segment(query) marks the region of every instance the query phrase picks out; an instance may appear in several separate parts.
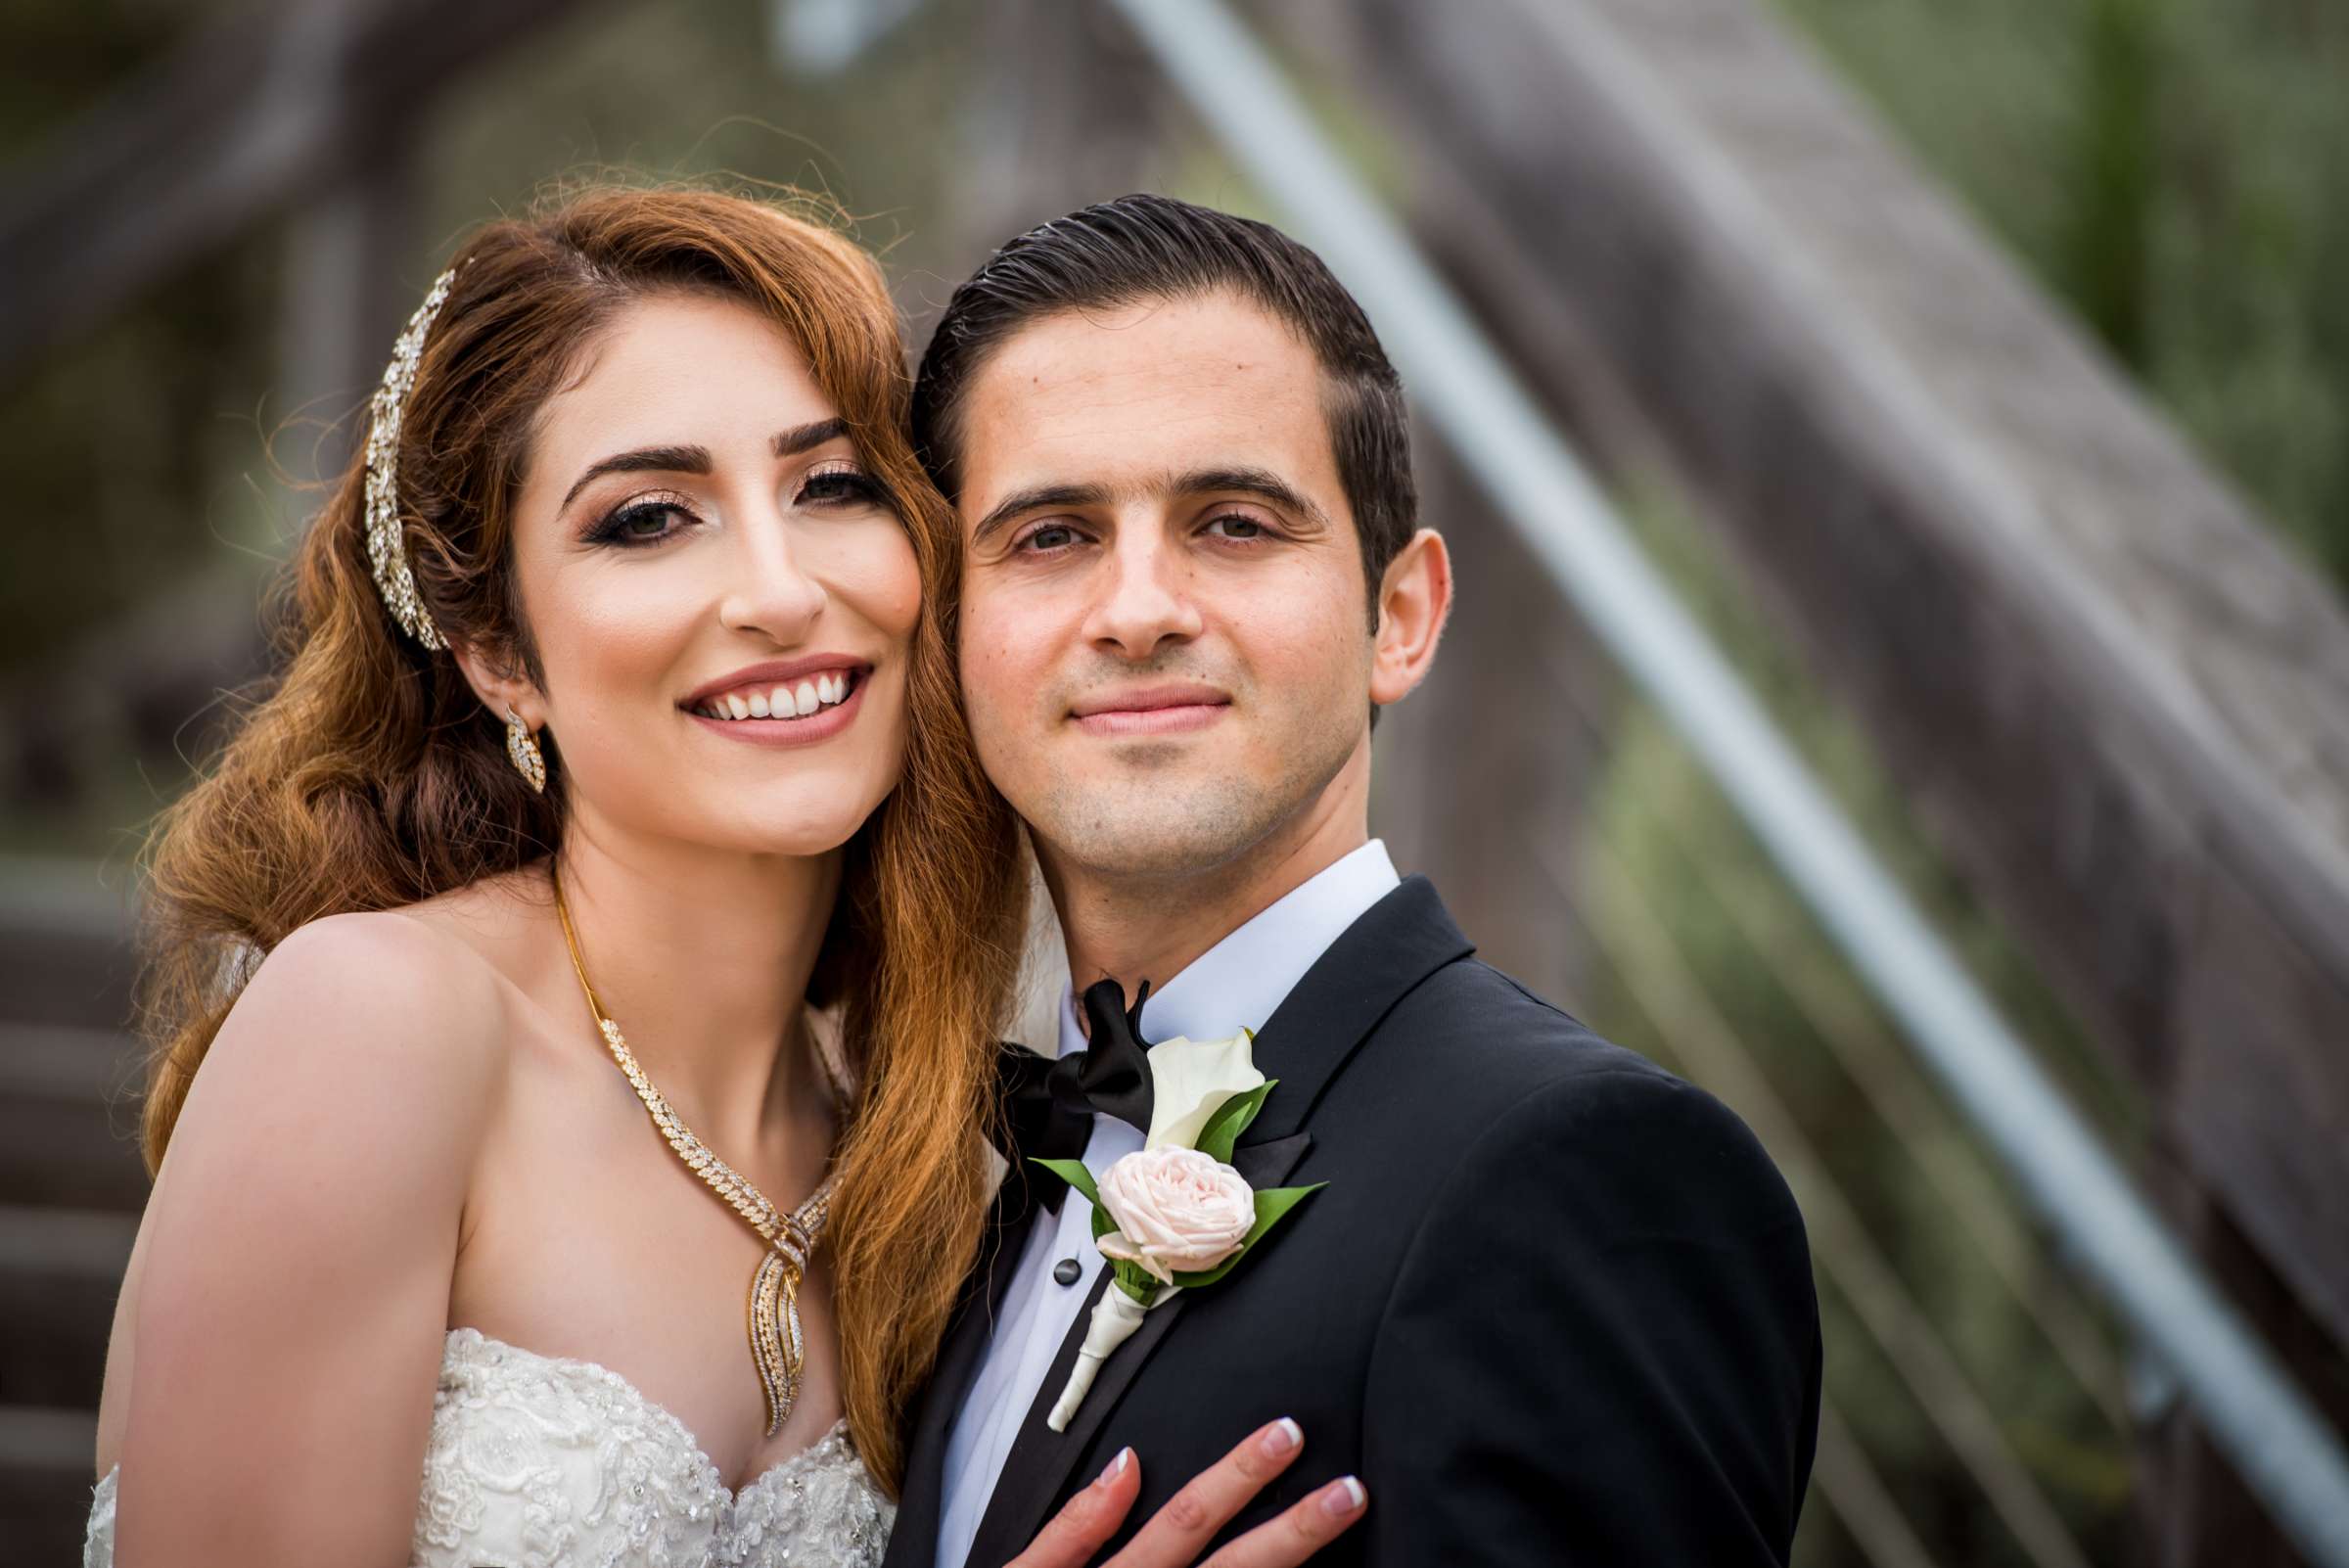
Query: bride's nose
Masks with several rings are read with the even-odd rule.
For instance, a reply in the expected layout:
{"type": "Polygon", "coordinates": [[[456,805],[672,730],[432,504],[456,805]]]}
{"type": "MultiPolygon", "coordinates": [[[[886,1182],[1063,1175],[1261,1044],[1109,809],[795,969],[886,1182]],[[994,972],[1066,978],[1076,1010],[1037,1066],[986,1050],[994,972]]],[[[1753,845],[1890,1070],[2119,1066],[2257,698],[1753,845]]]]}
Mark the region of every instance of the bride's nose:
{"type": "Polygon", "coordinates": [[[762,632],[778,644],[789,645],[805,640],[829,599],[823,584],[806,572],[794,552],[790,529],[781,517],[765,517],[734,530],[735,548],[726,567],[730,576],[720,592],[719,619],[728,629],[762,632]]]}

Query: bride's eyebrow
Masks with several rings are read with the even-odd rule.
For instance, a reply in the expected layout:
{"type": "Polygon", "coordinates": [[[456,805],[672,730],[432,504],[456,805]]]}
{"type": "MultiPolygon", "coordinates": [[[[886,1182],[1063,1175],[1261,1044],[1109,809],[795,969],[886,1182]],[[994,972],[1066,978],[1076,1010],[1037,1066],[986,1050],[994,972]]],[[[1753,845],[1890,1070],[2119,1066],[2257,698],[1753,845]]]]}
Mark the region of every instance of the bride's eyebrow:
{"type": "Polygon", "coordinates": [[[567,510],[581,490],[597,478],[614,473],[652,472],[709,474],[713,465],[709,448],[698,445],[680,445],[644,448],[613,455],[592,464],[583,472],[567,492],[558,510],[567,510]]]}
{"type": "MultiPolygon", "coordinates": [[[[567,492],[559,510],[568,509],[581,489],[596,479],[611,473],[647,472],[709,474],[714,464],[709,448],[697,444],[647,447],[609,456],[587,467],[567,492]]],[[[849,434],[846,420],[838,416],[786,429],[770,438],[770,449],[777,458],[793,457],[849,434]]]]}
{"type": "Polygon", "coordinates": [[[779,459],[798,455],[848,434],[846,418],[836,417],[805,424],[782,432],[771,438],[772,454],[779,459]]]}

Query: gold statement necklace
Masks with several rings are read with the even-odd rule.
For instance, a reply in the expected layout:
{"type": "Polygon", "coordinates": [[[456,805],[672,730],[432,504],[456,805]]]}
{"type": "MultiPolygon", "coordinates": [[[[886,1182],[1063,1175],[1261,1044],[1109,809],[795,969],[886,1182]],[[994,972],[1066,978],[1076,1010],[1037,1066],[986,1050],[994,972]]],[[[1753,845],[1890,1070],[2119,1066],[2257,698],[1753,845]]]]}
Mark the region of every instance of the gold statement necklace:
{"type": "Polygon", "coordinates": [[[611,1054],[644,1105],[655,1126],[678,1157],[756,1230],[769,1248],[752,1281],[748,1314],[749,1340],[767,1409],[766,1437],[773,1437],[789,1414],[801,1390],[806,1353],[796,1295],[808,1262],[826,1226],[837,1178],[829,1176],[800,1208],[786,1216],[753,1184],[708,1148],[675,1115],[635,1059],[617,1025],[606,1015],[586,975],[576,933],[559,879],[550,869],[557,910],[573,965],[611,1054]]]}

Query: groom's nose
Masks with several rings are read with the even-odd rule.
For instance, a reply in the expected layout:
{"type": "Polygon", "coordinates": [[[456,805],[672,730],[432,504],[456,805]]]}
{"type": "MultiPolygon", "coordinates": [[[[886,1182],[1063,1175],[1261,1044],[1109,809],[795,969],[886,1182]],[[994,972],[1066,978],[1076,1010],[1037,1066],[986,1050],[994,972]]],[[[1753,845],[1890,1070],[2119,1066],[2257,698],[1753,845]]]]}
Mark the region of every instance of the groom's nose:
{"type": "Polygon", "coordinates": [[[1096,571],[1083,629],[1087,639],[1100,648],[1133,660],[1148,659],[1168,640],[1187,640],[1198,635],[1203,624],[1188,555],[1154,518],[1146,522],[1121,522],[1096,571]]]}

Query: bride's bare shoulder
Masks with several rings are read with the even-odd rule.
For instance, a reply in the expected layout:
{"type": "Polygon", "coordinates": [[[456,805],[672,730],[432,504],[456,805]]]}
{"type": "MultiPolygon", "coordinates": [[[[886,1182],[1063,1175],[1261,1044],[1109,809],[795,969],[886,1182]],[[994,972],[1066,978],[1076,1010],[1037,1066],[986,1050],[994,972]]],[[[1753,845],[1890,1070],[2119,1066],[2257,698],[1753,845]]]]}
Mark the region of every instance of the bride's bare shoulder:
{"type": "Polygon", "coordinates": [[[399,1123],[434,1126],[443,1155],[447,1136],[473,1129],[498,1096],[508,1061],[513,989],[503,980],[496,944],[474,930],[484,907],[479,899],[437,900],[403,909],[338,914],[303,925],[276,945],[253,971],[206,1054],[184,1110],[182,1133],[198,1133],[207,1124],[247,1125],[267,1106],[307,1112],[315,1125],[331,1126],[357,1118],[379,1127],[399,1123]]]}
{"type": "Polygon", "coordinates": [[[350,1409],[374,1408],[377,1399],[408,1399],[438,1360],[476,1172],[508,1096],[511,988],[481,946],[436,909],[342,914],[300,926],[242,977],[224,971],[222,985],[244,984],[189,1081],[143,1221],[110,1353],[111,1443],[136,1472],[140,1445],[216,1439],[216,1429],[190,1438],[180,1422],[268,1430],[275,1409],[296,1426],[320,1407],[320,1389],[343,1390],[350,1409]],[[157,1388],[156,1366],[179,1397],[162,1408],[139,1406],[139,1387],[157,1388]]]}
{"type": "Polygon", "coordinates": [[[241,994],[228,1023],[252,1025],[292,1013],[296,1022],[311,1028],[331,1020],[347,1029],[446,1039],[477,1047],[502,1035],[503,1003],[497,969],[476,945],[418,907],[333,915],[299,927],[263,959],[241,994]]]}
{"type": "Polygon", "coordinates": [[[238,1003],[238,1011],[293,1008],[311,1017],[344,1016],[353,1004],[367,1008],[365,1024],[464,1045],[473,1057],[506,1036],[513,972],[523,963],[545,914],[543,885],[518,873],[484,880],[400,908],[332,915],[299,927],[265,957],[238,1003]]]}

